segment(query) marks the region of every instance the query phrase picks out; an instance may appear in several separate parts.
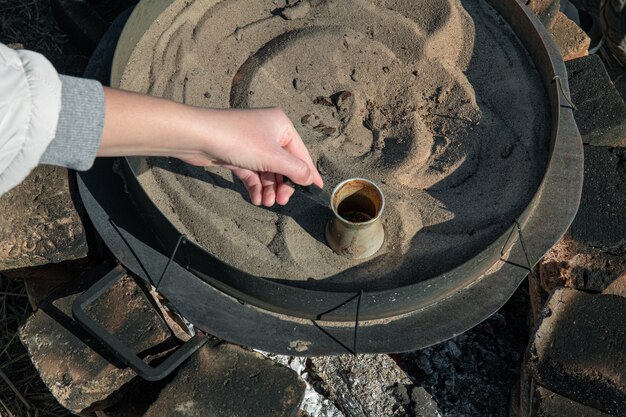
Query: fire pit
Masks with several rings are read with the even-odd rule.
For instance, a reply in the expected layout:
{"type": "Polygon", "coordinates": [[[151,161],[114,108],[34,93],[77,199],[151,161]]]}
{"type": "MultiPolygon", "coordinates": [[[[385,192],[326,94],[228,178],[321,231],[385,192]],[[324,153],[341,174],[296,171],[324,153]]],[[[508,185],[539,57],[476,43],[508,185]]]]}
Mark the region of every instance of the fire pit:
{"type": "Polygon", "coordinates": [[[330,187],[351,176],[375,179],[385,195],[385,242],[379,252],[365,260],[339,256],[326,245],[324,231],[332,212],[299,197],[283,209],[257,208],[243,201],[243,188],[224,170],[194,168],[172,160],[137,158],[98,162],[93,170],[80,176],[81,195],[94,225],[121,263],[162,293],[196,327],[229,341],[277,353],[311,355],[351,352],[401,352],[427,346],[464,332],[500,308],[538,260],[564,233],[577,210],[582,180],[582,144],[568,104],[568,90],[564,65],[544,30],[517,1],[393,1],[384,6],[368,1],[302,1],[288,5],[262,1],[196,2],[165,0],[139,3],[118,42],[111,85],[209,107],[283,106],[304,138],[330,187]]]}

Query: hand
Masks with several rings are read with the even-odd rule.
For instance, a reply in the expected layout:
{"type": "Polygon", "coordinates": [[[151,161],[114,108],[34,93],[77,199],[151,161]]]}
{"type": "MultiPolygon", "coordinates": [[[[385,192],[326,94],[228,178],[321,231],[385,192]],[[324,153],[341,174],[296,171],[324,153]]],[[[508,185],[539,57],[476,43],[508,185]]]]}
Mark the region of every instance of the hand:
{"type": "Polygon", "coordinates": [[[196,108],[171,101],[109,88],[105,88],[105,123],[98,156],[171,156],[197,166],[218,165],[228,167],[245,184],[253,204],[271,206],[275,203],[285,205],[295,191],[283,182],[283,175],[300,185],[314,184],[323,188],[323,181],[294,126],[282,110],[276,108],[260,109],[240,109],[218,110],[196,108]]]}
{"type": "Polygon", "coordinates": [[[279,108],[264,109],[200,110],[211,114],[200,115],[207,124],[207,132],[212,132],[204,142],[203,155],[181,156],[182,160],[194,165],[204,166],[209,165],[218,165],[228,167],[244,183],[253,204],[271,206],[275,204],[286,205],[293,193],[294,189],[283,182],[283,176],[290,178],[293,182],[303,185],[315,184],[323,189],[323,181],[297,131],[285,113],[279,108]]]}

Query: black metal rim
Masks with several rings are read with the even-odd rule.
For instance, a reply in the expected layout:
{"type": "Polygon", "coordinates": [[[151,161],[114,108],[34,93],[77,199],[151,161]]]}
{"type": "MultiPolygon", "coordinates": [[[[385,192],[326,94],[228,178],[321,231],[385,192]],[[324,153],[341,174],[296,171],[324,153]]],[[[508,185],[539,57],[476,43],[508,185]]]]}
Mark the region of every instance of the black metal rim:
{"type": "MultiPolygon", "coordinates": [[[[334,308],[354,296],[356,292],[337,292],[309,290],[250,275],[234,268],[217,259],[197,245],[189,242],[185,249],[187,253],[183,262],[205,280],[223,291],[244,301],[276,312],[308,319],[323,317],[329,320],[352,321],[354,317],[334,308]]],[[[364,319],[376,319],[395,316],[428,306],[471,284],[499,260],[507,237],[511,232],[513,225],[499,239],[479,255],[449,272],[415,284],[390,290],[364,293],[361,300],[361,314],[364,319]]],[[[130,158],[123,161],[125,177],[133,198],[139,209],[150,217],[150,225],[165,248],[173,250],[180,235],[179,231],[153,203],[138,180],[138,174],[146,169],[139,158],[130,158]]],[[[568,209],[558,205],[537,208],[537,196],[541,195],[549,178],[546,178],[528,208],[520,217],[520,223],[533,216],[546,215],[557,217],[568,209]]],[[[553,66],[546,71],[548,87],[554,87],[553,77],[558,74],[553,66]]],[[[548,250],[549,246],[540,254],[533,251],[533,264],[548,250]]],[[[563,174],[573,173],[574,167],[563,167],[563,174]]],[[[559,100],[561,92],[557,91],[551,97],[553,101],[559,100]]],[[[569,189],[560,189],[557,195],[567,193],[569,189]]],[[[550,163],[554,163],[554,152],[550,152],[550,163]]],[[[567,77],[563,74],[560,82],[566,83],[567,77]]],[[[557,241],[546,233],[545,238],[557,241]]],[[[553,135],[553,148],[557,138],[553,135]]],[[[505,12],[511,10],[501,7],[505,12]]]]}

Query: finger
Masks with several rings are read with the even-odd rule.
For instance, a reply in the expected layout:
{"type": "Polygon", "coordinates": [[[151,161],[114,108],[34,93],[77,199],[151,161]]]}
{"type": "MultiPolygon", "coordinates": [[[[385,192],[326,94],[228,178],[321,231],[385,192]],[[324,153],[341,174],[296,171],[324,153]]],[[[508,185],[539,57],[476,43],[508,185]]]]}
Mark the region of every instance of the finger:
{"type": "Polygon", "coordinates": [[[240,178],[249,194],[252,204],[257,206],[261,205],[262,201],[263,192],[263,188],[259,174],[255,172],[243,169],[236,168],[232,170],[235,175],[240,178]]]}
{"type": "Polygon", "coordinates": [[[283,175],[276,175],[277,182],[276,193],[276,200],[277,204],[282,205],[286,205],[291,197],[295,191],[292,187],[284,183],[283,175]]]}
{"type": "Polygon", "coordinates": [[[294,127],[292,136],[291,138],[284,147],[287,152],[304,162],[308,168],[312,177],[308,178],[306,183],[302,183],[291,177],[292,180],[302,185],[309,185],[313,183],[323,189],[324,184],[322,178],[313,162],[309,152],[297,131],[294,127]]]}
{"type": "Polygon", "coordinates": [[[264,172],[260,174],[261,183],[263,188],[263,195],[262,202],[264,206],[269,207],[273,206],[276,201],[276,177],[274,173],[264,172]]]}

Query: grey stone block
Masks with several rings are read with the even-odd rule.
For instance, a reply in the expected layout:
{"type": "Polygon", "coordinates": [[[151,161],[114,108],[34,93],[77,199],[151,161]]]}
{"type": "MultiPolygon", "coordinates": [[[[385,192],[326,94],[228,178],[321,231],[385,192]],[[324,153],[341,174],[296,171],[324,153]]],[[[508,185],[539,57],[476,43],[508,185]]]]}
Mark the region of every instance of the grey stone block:
{"type": "Polygon", "coordinates": [[[86,237],[82,222],[74,205],[67,170],[60,167],[40,166],[20,185],[0,197],[0,270],[17,269],[79,259],[87,256],[88,250],[86,237]]]}
{"type": "Polygon", "coordinates": [[[571,289],[557,289],[549,299],[538,327],[529,348],[526,363],[527,370],[541,386],[593,408],[616,416],[626,416],[626,332],[626,300],[619,296],[591,294],[571,289]]]}
{"type": "Polygon", "coordinates": [[[216,347],[204,346],[182,365],[174,379],[164,388],[159,397],[150,407],[144,417],[207,417],[211,416],[256,417],[295,417],[304,395],[305,385],[296,373],[257,354],[231,344],[222,344],[216,347]]]}
{"type": "Polygon", "coordinates": [[[574,113],[575,119],[582,137],[585,144],[600,146],[622,147],[626,146],[626,105],[610,78],[600,57],[596,55],[591,55],[585,57],[569,61],[566,64],[569,76],[571,98],[577,108],[574,113]]]}
{"type": "MultiPolygon", "coordinates": [[[[124,386],[137,376],[131,368],[125,368],[102,347],[93,340],[78,323],[73,320],[71,311],[74,300],[93,283],[94,278],[101,276],[104,269],[94,271],[93,276],[85,276],[60,290],[43,303],[20,330],[20,337],[42,379],[52,393],[63,406],[76,413],[101,409],[109,405],[124,386]]],[[[156,347],[156,353],[145,358],[149,361],[160,356],[176,345],[168,329],[132,278],[126,276],[90,306],[89,314],[104,326],[113,335],[126,344],[135,352],[143,352],[156,347]]]]}
{"type": "Polygon", "coordinates": [[[572,238],[595,247],[610,248],[623,245],[626,241],[626,148],[613,148],[607,147],[585,146],[585,166],[583,192],[579,210],[571,228],[572,238]]]}

